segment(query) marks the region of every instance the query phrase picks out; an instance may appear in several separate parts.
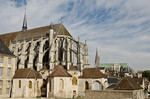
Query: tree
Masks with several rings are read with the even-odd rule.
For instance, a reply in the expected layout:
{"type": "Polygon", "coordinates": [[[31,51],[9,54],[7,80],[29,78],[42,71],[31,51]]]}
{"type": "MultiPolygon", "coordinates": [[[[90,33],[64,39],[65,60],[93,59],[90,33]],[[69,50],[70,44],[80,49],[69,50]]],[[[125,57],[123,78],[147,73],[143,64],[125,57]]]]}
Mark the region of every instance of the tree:
{"type": "Polygon", "coordinates": [[[142,73],[142,77],[146,77],[150,82],[150,70],[146,70],[142,73]]]}
{"type": "Polygon", "coordinates": [[[122,79],[124,76],[124,69],[122,65],[120,68],[120,72],[119,75],[122,79]]]}

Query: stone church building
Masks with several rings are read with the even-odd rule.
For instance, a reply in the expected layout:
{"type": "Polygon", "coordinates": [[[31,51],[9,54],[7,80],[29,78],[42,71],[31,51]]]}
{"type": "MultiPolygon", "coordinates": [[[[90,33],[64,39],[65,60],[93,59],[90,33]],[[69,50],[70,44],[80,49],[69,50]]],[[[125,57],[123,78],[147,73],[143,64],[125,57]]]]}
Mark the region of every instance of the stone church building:
{"type": "Polygon", "coordinates": [[[80,42],[80,39],[76,40],[74,39],[64,26],[63,24],[52,24],[49,26],[45,26],[32,29],[27,29],[27,23],[26,16],[25,14],[23,24],[22,31],[19,31],[0,35],[0,37],[3,41],[9,48],[12,53],[16,56],[16,64],[13,68],[16,70],[13,78],[12,87],[11,97],[38,97],[36,96],[49,97],[70,98],[80,96],[85,96],[85,90],[104,90],[107,85],[107,80],[105,75],[101,73],[101,71],[97,68],[90,68],[88,56],[88,48],[86,42],[84,43],[80,42]]]}

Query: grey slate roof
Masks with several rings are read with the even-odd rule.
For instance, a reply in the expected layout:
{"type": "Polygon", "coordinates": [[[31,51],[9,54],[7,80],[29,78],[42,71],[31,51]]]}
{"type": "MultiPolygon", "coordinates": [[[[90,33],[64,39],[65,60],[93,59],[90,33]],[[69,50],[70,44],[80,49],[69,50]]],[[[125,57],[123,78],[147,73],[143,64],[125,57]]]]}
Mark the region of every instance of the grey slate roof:
{"type": "Polygon", "coordinates": [[[0,55],[6,55],[15,57],[15,55],[13,53],[12,54],[8,48],[0,38],[0,55]]]}
{"type": "Polygon", "coordinates": [[[116,78],[106,78],[108,79],[108,83],[115,83],[113,84],[118,83],[118,79],[116,78]]]}
{"type": "Polygon", "coordinates": [[[105,89],[114,89],[115,88],[117,84],[113,84],[109,86],[105,89]]]}

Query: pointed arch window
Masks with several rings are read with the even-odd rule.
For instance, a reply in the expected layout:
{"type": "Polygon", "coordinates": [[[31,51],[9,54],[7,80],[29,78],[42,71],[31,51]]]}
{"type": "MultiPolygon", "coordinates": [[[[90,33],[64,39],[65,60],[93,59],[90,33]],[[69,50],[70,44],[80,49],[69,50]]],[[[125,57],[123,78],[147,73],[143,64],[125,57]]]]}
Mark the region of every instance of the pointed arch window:
{"type": "Polygon", "coordinates": [[[59,81],[59,89],[62,90],[64,89],[64,82],[61,78],[59,81]]]}
{"type": "Polygon", "coordinates": [[[29,88],[32,88],[32,81],[29,81],[29,88]]]}
{"type": "Polygon", "coordinates": [[[21,88],[21,80],[19,80],[19,88],[21,88]]]}
{"type": "Polygon", "coordinates": [[[77,85],[77,78],[75,77],[73,77],[72,81],[72,85],[77,85]]]}
{"type": "Polygon", "coordinates": [[[85,85],[85,90],[89,90],[89,84],[86,80],[85,85]]]}
{"type": "Polygon", "coordinates": [[[37,81],[37,88],[39,88],[39,81],[37,81]]]}

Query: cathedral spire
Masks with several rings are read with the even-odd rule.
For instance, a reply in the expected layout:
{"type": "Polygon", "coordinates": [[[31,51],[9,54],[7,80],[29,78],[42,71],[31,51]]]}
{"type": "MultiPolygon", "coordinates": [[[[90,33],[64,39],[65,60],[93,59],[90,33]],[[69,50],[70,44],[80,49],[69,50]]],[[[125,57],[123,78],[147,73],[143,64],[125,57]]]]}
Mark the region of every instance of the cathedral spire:
{"type": "Polygon", "coordinates": [[[53,25],[51,21],[50,28],[51,29],[53,29],[53,25]]]}
{"type": "Polygon", "coordinates": [[[23,33],[26,29],[27,31],[27,23],[26,12],[25,13],[23,22],[22,31],[23,33]]]}
{"type": "Polygon", "coordinates": [[[96,47],[96,51],[95,62],[95,67],[99,67],[100,63],[100,57],[98,55],[98,51],[96,47]]]}

